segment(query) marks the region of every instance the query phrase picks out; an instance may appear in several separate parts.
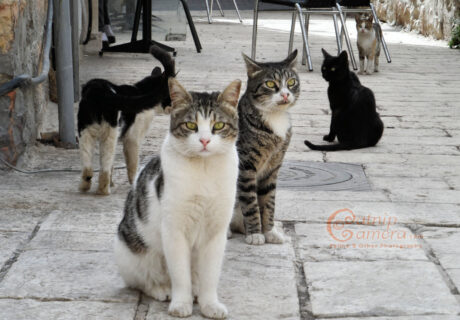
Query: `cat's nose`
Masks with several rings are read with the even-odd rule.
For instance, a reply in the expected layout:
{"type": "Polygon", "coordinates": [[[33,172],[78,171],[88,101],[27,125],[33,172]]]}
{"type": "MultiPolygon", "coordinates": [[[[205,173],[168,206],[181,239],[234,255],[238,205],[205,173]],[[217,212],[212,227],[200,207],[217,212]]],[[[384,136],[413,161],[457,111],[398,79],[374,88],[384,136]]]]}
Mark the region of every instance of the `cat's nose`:
{"type": "Polygon", "coordinates": [[[288,101],[289,93],[281,93],[281,94],[285,103],[286,102],[288,101]]]}
{"type": "Polygon", "coordinates": [[[200,141],[204,147],[205,149],[208,143],[209,145],[210,139],[201,138],[200,141]]]}

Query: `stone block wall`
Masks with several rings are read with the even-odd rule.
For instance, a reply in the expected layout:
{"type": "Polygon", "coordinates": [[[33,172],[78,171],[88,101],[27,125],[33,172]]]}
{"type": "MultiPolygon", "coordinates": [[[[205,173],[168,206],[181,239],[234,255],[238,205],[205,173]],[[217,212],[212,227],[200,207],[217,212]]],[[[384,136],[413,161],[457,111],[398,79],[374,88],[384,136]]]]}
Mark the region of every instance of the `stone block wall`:
{"type": "MultiPolygon", "coordinates": [[[[44,27],[46,19],[48,0],[0,0],[0,85],[21,74],[28,74],[34,76],[41,72],[44,27]]],[[[16,163],[20,155],[24,153],[26,146],[36,139],[42,119],[41,115],[47,105],[48,93],[47,82],[34,87],[19,88],[5,96],[0,97],[0,156],[12,163],[16,163]]]]}
{"type": "Polygon", "coordinates": [[[379,19],[394,25],[399,25],[411,30],[417,31],[426,36],[431,36],[437,39],[450,39],[452,28],[456,19],[460,18],[460,0],[373,0],[379,19]]]}

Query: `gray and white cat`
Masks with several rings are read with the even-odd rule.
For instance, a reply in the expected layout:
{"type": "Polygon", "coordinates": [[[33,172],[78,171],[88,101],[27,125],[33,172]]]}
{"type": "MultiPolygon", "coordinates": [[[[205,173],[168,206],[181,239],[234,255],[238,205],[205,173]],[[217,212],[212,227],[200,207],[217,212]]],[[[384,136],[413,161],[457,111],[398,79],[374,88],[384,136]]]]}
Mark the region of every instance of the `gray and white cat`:
{"type": "Polygon", "coordinates": [[[283,61],[264,63],[257,62],[244,55],[243,56],[246,63],[248,78],[247,88],[238,105],[239,123],[239,135],[237,143],[238,154],[240,159],[237,203],[231,225],[231,230],[246,233],[245,241],[249,244],[259,245],[265,243],[284,243],[283,234],[274,227],[275,199],[277,175],[280,168],[291,138],[291,123],[288,111],[295,103],[300,93],[299,78],[294,68],[296,61],[297,49],[283,61]]]}
{"type": "Polygon", "coordinates": [[[238,171],[238,157],[236,146],[238,131],[238,119],[237,106],[241,83],[238,79],[234,81],[222,92],[207,93],[187,92],[176,79],[170,78],[171,110],[170,130],[162,145],[160,156],[152,159],[140,172],[126,200],[123,219],[119,225],[115,246],[115,255],[119,270],[127,285],[138,289],[158,300],[163,301],[171,298],[169,313],[174,316],[185,317],[192,313],[193,298],[197,295],[202,314],[211,318],[225,318],[227,314],[226,307],[218,301],[217,288],[226,241],[226,237],[235,202],[238,171]]]}
{"type": "Polygon", "coordinates": [[[380,50],[381,34],[381,29],[378,23],[373,23],[373,14],[363,13],[355,16],[357,32],[357,44],[359,53],[360,65],[359,74],[372,74],[373,71],[378,72],[380,50]],[[365,59],[367,59],[366,67],[364,67],[365,63],[365,59]]]}

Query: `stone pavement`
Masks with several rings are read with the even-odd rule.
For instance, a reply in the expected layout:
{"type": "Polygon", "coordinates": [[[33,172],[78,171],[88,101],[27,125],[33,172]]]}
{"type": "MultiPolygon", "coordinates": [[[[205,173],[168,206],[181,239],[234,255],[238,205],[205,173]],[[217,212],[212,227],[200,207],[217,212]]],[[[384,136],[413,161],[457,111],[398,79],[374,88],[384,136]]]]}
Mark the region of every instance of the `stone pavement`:
{"type": "MultiPolygon", "coordinates": [[[[339,162],[358,165],[363,168],[371,187],[370,191],[301,190],[287,187],[278,190],[276,214],[290,240],[283,245],[247,246],[239,235],[228,242],[219,291],[221,299],[228,307],[231,319],[440,319],[460,319],[460,103],[460,52],[442,47],[436,42],[405,34],[385,25],[384,30],[394,62],[388,65],[381,57],[381,73],[360,77],[363,83],[373,89],[385,126],[384,136],[376,147],[346,152],[325,153],[307,150],[302,141],[306,138],[318,143],[328,129],[330,117],[326,93],[327,83],[320,77],[321,46],[333,52],[335,43],[332,33],[332,21],[314,17],[310,28],[314,73],[309,73],[305,66],[298,65],[302,90],[299,101],[293,109],[294,136],[286,158],[291,161],[313,161],[317,164],[339,162]],[[354,217],[353,223],[344,225],[339,222],[354,217]]],[[[0,170],[0,319],[167,319],[167,303],[159,303],[125,287],[115,267],[112,252],[112,242],[129,186],[125,170],[115,170],[113,194],[107,197],[78,193],[79,174],[74,172],[41,173],[28,175],[6,170],[0,170]]],[[[203,12],[194,12],[204,50],[201,54],[196,54],[191,37],[185,42],[172,43],[179,51],[177,58],[178,79],[188,90],[221,90],[234,78],[246,79],[241,52],[250,53],[251,37],[251,12],[244,12],[245,24],[238,24],[231,9],[228,17],[208,26],[203,12]]],[[[80,75],[83,82],[95,77],[103,77],[119,83],[135,81],[149,74],[155,62],[148,55],[106,54],[101,58],[93,51],[83,57],[80,75]]],[[[262,13],[258,55],[260,60],[283,59],[287,52],[289,13],[262,13]]],[[[21,167],[29,169],[52,168],[80,168],[78,151],[38,145],[31,148],[21,167]]],[[[157,151],[168,126],[168,117],[157,116],[142,149],[141,159],[145,161],[157,151]]],[[[48,116],[50,130],[57,126],[57,112],[48,116]]],[[[120,145],[114,162],[120,166],[124,164],[120,145]]],[[[296,47],[301,48],[300,34],[296,33],[296,47]]],[[[199,310],[195,308],[192,319],[200,319],[199,310]]]]}

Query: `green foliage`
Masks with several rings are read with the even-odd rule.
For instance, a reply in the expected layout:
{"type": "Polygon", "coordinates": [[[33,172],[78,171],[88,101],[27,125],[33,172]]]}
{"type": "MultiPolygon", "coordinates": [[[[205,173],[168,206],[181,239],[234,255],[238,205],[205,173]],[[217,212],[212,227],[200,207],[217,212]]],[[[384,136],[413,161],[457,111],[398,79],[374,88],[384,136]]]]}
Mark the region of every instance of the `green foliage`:
{"type": "Polygon", "coordinates": [[[454,27],[452,31],[451,39],[449,42],[449,47],[452,48],[460,48],[460,25],[459,20],[457,20],[454,27]]]}

